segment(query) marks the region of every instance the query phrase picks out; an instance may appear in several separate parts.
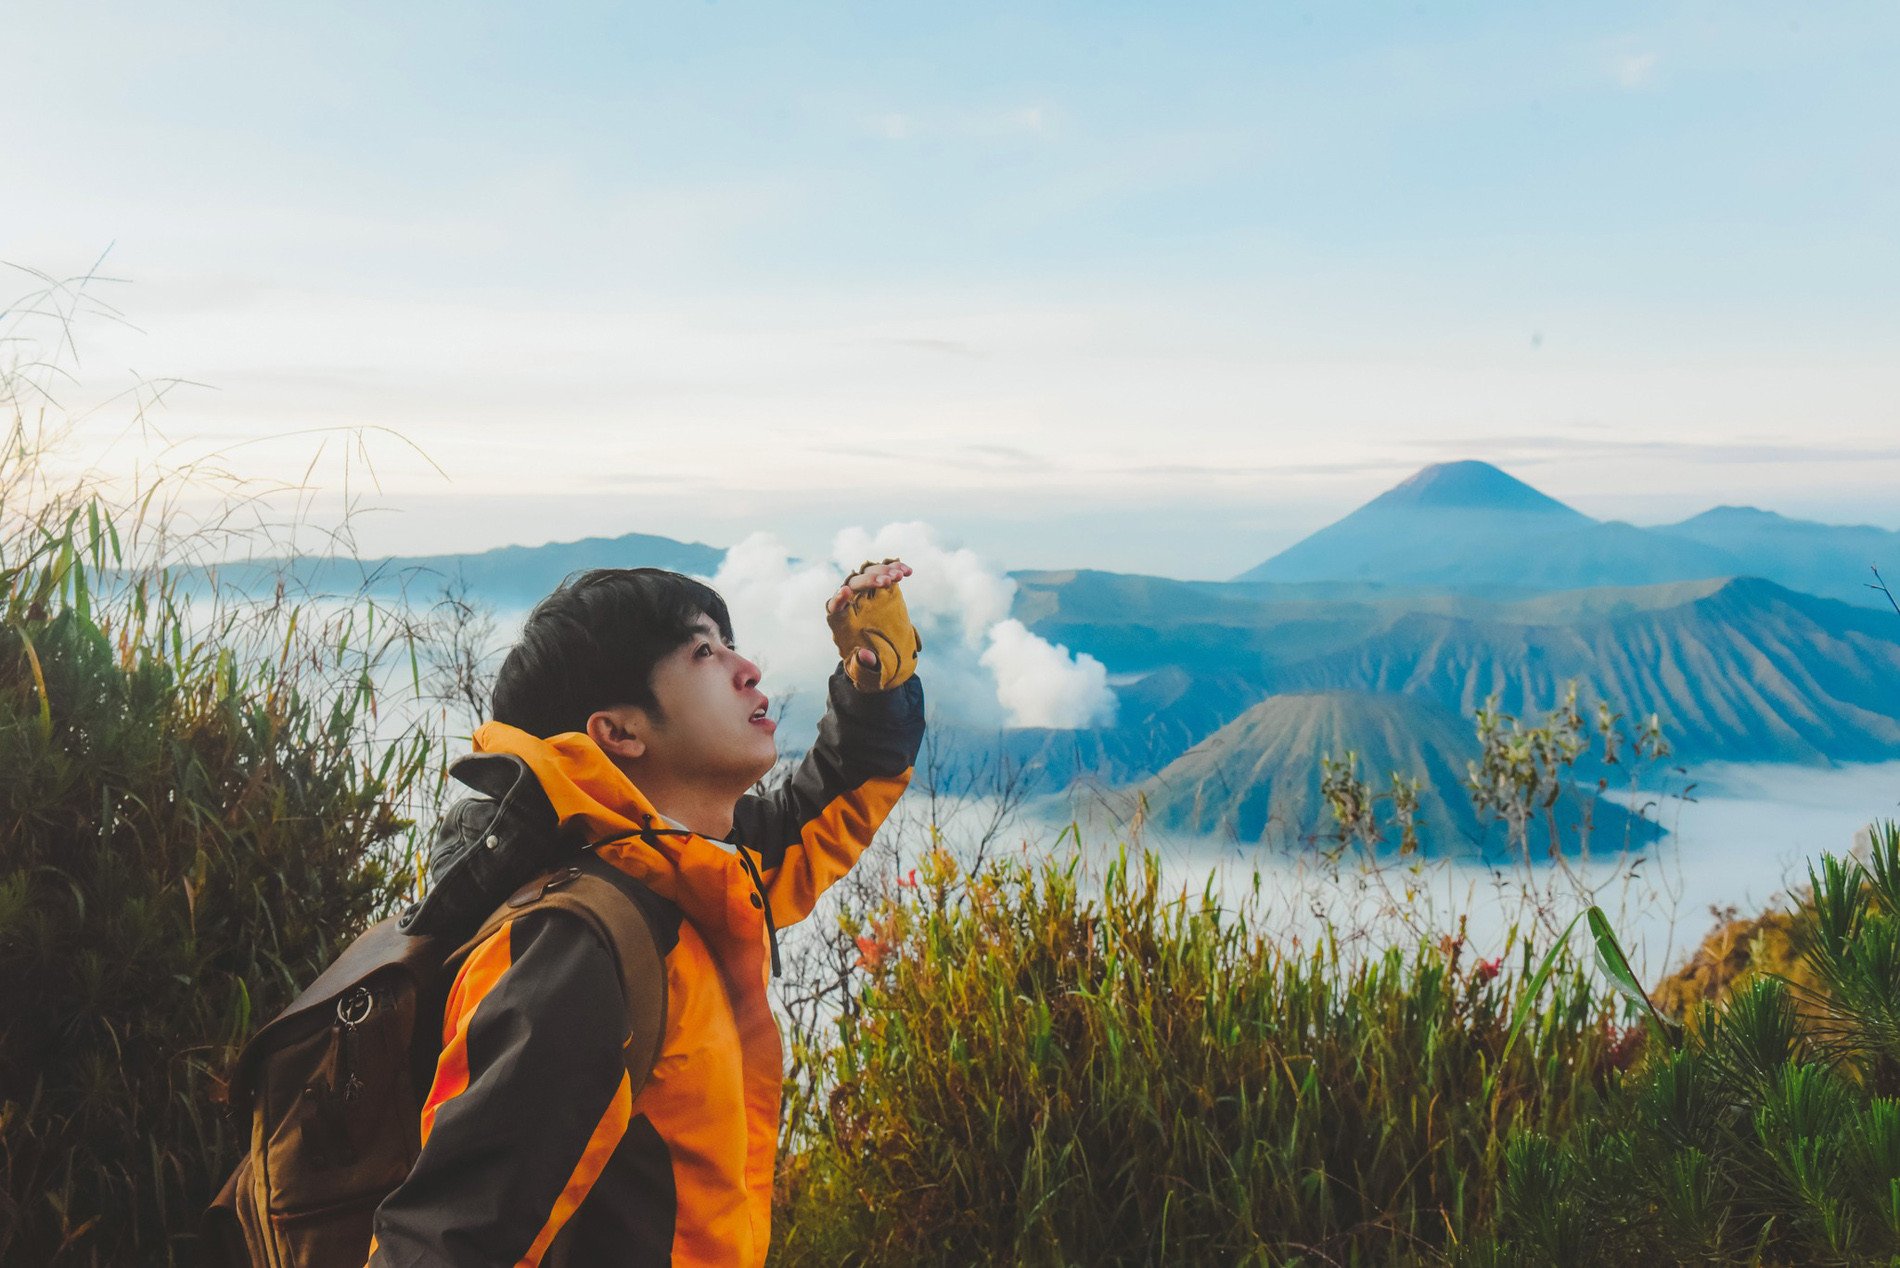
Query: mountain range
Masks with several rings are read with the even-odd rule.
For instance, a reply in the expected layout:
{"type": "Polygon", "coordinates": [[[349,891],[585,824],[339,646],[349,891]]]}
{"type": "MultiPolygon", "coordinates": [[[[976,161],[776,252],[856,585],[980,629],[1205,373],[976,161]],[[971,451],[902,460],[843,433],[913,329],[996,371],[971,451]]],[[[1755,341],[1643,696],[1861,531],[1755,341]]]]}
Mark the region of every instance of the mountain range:
{"type": "Polygon", "coordinates": [[[346,556],[307,555],[292,558],[229,561],[201,571],[201,578],[251,593],[283,583],[299,593],[375,596],[431,602],[446,592],[462,592],[500,609],[529,608],[573,573],[595,567],[660,567],[697,575],[712,575],[724,557],[724,549],[647,534],[633,533],[611,538],[597,537],[538,546],[507,546],[474,553],[425,556],[386,556],[363,559],[346,556]]]}
{"type": "MultiPolygon", "coordinates": [[[[1873,587],[1871,565],[1900,578],[1900,532],[1818,524],[1747,507],[1719,507],[1676,524],[1646,528],[1588,517],[1485,462],[1430,466],[1346,516],[1226,583],[1080,570],[1016,572],[1015,616],[1039,635],[1101,660],[1119,684],[1117,721],[1111,726],[942,735],[951,753],[1004,755],[1033,792],[1087,784],[1141,799],[1152,822],[1244,840],[1296,840],[1319,826],[1319,756],[1356,750],[1372,774],[1393,770],[1428,777],[1420,816],[1443,849],[1484,849],[1486,838],[1459,789],[1475,744],[1469,717],[1487,699],[1528,720],[1554,705],[1570,682],[1634,720],[1657,714],[1678,761],[1859,761],[1900,757],[1900,617],[1873,587]]],[[[367,591],[429,598],[451,584],[501,609],[528,607],[569,573],[586,567],[652,565],[710,576],[724,555],[714,546],[636,534],[460,555],[246,562],[219,566],[219,581],[255,589],[285,575],[311,592],[367,591]]],[[[1639,835],[1616,808],[1579,792],[1573,816],[1639,835]]]]}
{"type": "Polygon", "coordinates": [[[1242,582],[1365,582],[1408,588],[1542,590],[1635,586],[1729,576],[1755,576],[1795,589],[1868,607],[1887,602],[1871,585],[1875,565],[1900,573],[1900,533],[1867,526],[1836,526],[1797,520],[1749,507],[1719,507],[1677,524],[1646,528],[1588,517],[1485,462],[1463,461],[1429,466],[1362,507],[1235,578],[1242,582]]]}
{"type": "MultiPolygon", "coordinates": [[[[1494,695],[1505,710],[1522,715],[1551,706],[1570,680],[1633,717],[1660,714],[1681,757],[1695,760],[1870,761],[1900,754],[1900,617],[1795,592],[1756,578],[1728,578],[1635,588],[1601,588],[1508,599],[1486,594],[1406,593],[1344,598],[1239,591],[1235,586],[1082,574],[1023,574],[1018,608],[1029,627],[1048,639],[1088,650],[1119,675],[1165,673],[1166,692],[1206,717],[1245,686],[1257,698],[1281,692],[1340,690],[1422,696],[1466,716],[1494,695]],[[1091,601],[1104,587],[1119,595],[1112,606],[1091,601]],[[1224,602],[1208,607],[1208,588],[1224,602]]],[[[1139,700],[1144,678],[1122,694],[1139,700]]]]}

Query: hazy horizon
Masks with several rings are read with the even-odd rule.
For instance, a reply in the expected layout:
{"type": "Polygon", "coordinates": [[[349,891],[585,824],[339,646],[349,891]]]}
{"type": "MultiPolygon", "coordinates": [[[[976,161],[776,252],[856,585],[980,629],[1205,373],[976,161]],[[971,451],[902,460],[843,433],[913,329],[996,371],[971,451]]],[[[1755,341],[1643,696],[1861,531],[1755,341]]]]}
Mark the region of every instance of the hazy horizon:
{"type": "MultiPolygon", "coordinates": [[[[683,536],[654,527],[637,525],[616,530],[604,525],[561,537],[538,535],[497,540],[448,538],[440,549],[421,547],[416,539],[382,529],[375,517],[400,513],[394,508],[358,508],[371,518],[359,522],[360,557],[458,555],[515,547],[538,547],[595,538],[609,539],[642,533],[726,550],[759,532],[771,535],[808,554],[822,555],[837,531],[897,522],[926,522],[952,546],[968,546],[1003,571],[1077,568],[1127,572],[1139,571],[1183,580],[1226,580],[1352,512],[1392,486],[1377,487],[1360,500],[1333,508],[1315,508],[1323,517],[1304,527],[1293,527],[1284,535],[1265,536],[1263,552],[1230,569],[1218,566],[1218,560],[1236,557],[1243,543],[1232,539],[1203,557],[1183,559],[1175,570],[1118,568],[1098,557],[1082,561],[1055,558],[1051,543],[1031,548],[1048,556],[1044,562],[1018,563],[1001,552],[1023,548],[1006,530],[960,535],[921,515],[843,519],[821,510],[786,516],[774,522],[735,525],[733,538],[683,536]],[[985,550],[980,543],[995,543],[996,550],[985,550]]],[[[1840,526],[1870,526],[1900,532],[1900,507],[1886,516],[1863,519],[1828,518],[1829,507],[1807,514],[1792,513],[1777,507],[1739,497],[1652,519],[1626,518],[1640,528],[1672,524],[1718,507],[1758,509],[1796,519],[1840,526]]],[[[1102,547],[1101,540],[1073,522],[1058,540],[1072,543],[1083,553],[1102,547]]],[[[511,531],[515,524],[491,525],[496,533],[511,531]]],[[[1596,519],[1612,520],[1625,517],[1593,514],[1596,519]]],[[[1167,512],[1150,509],[1143,514],[1161,516],[1167,512]]]]}

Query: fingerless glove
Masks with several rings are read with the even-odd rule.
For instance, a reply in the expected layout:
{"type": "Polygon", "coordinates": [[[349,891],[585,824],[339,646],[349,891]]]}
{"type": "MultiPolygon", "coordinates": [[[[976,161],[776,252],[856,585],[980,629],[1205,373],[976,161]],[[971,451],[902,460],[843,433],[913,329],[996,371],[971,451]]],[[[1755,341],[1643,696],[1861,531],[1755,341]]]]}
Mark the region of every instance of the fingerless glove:
{"type": "MultiPolygon", "coordinates": [[[[913,677],[923,643],[911,620],[899,583],[887,587],[854,593],[836,612],[828,613],[828,622],[850,681],[861,691],[874,692],[889,691],[913,677]],[[855,653],[868,647],[877,657],[876,666],[865,664],[855,653]]],[[[858,571],[877,565],[868,561],[858,571]]]]}

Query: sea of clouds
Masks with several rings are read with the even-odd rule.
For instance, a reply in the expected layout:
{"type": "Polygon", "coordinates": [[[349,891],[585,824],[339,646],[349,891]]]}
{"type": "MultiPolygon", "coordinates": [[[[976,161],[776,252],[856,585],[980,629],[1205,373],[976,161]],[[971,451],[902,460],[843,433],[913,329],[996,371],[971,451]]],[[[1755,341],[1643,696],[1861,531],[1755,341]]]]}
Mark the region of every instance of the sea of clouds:
{"type": "Polygon", "coordinates": [[[788,715],[797,720],[815,719],[823,703],[822,684],[838,660],[822,615],[824,602],[864,562],[899,557],[915,571],[901,586],[924,645],[921,669],[934,719],[966,726],[1076,728],[1113,723],[1117,703],[1104,665],[1093,657],[1044,640],[1009,615],[1017,585],[969,549],[947,547],[926,522],[897,522],[872,530],[854,526],[836,533],[827,558],[798,558],[772,533],[754,533],[730,548],[710,583],[727,600],[740,650],[761,664],[762,687],[776,702],[789,699],[788,715]]]}

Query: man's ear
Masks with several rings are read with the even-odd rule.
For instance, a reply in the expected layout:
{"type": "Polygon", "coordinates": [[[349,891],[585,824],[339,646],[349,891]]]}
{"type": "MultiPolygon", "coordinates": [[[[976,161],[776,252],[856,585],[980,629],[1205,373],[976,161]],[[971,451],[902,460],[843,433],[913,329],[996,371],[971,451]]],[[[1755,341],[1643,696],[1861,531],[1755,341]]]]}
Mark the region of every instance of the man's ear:
{"type": "Polygon", "coordinates": [[[646,738],[649,722],[646,712],[636,706],[624,705],[594,712],[587,720],[586,733],[602,751],[611,757],[623,760],[637,760],[647,752],[646,738]]]}

